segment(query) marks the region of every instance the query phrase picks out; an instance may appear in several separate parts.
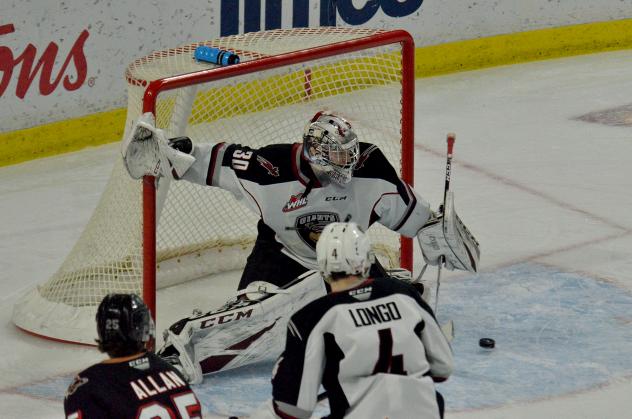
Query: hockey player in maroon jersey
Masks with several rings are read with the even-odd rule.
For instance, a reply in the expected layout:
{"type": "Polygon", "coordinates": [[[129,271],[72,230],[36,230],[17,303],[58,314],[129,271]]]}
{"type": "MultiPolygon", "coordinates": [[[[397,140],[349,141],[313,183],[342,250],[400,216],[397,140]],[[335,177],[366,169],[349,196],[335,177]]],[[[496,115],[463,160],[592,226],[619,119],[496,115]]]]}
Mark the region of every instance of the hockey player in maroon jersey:
{"type": "Polygon", "coordinates": [[[67,391],[64,402],[66,419],[146,419],[153,418],[188,419],[201,418],[201,407],[198,400],[181,374],[173,367],[156,355],[147,351],[147,345],[154,337],[154,326],[148,308],[139,297],[133,294],[110,294],[105,297],[99,306],[96,317],[98,337],[97,341],[99,350],[108,354],[110,358],[79,373],[67,391]]]}
{"type": "Polygon", "coordinates": [[[321,385],[325,389],[331,411],[330,418],[421,418],[438,419],[443,416],[443,399],[435,389],[434,383],[446,380],[453,371],[453,360],[450,346],[436,320],[432,310],[422,299],[418,291],[412,285],[396,280],[368,276],[373,257],[369,240],[355,223],[332,223],[325,227],[317,244],[317,254],[320,271],[331,286],[331,293],[308,304],[291,316],[287,328],[285,348],[274,369],[272,381],[272,399],[249,417],[254,418],[310,418],[316,405],[321,385]]]}
{"type": "MultiPolygon", "coordinates": [[[[238,288],[240,297],[220,309],[183,319],[166,331],[166,345],[158,352],[163,356],[177,361],[192,382],[200,382],[202,374],[235,367],[277,354],[282,349],[276,337],[289,313],[327,292],[321,279],[310,280],[309,270],[317,269],[316,243],[323,228],[329,223],[352,220],[365,231],[375,222],[407,237],[418,237],[426,262],[432,265],[444,264],[449,269],[476,271],[479,257],[478,244],[452,210],[442,224],[443,214],[431,211],[429,205],[402,179],[377,146],[359,141],[349,122],[341,116],[319,111],[305,126],[302,143],[269,145],[258,149],[227,143],[193,145],[188,137],[167,140],[163,131],[155,128],[152,114],[144,114],[137,122],[123,145],[123,157],[130,176],[138,178],[147,173],[169,176],[206,186],[218,187],[229,191],[239,200],[260,216],[257,240],[245,266],[238,288]],[[264,308],[265,319],[252,307],[238,307],[254,297],[264,308]],[[443,228],[448,223],[458,233],[446,236],[443,228]],[[271,338],[270,345],[262,345],[265,338],[271,338]]],[[[371,267],[373,275],[384,276],[384,271],[375,262],[371,267]]]]}

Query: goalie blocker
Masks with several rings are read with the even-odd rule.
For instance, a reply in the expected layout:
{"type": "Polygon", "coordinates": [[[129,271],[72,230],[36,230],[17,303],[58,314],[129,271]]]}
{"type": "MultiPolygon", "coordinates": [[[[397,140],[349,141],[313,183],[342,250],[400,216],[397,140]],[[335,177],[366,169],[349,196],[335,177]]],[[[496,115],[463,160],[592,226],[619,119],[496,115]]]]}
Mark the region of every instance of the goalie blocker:
{"type": "Polygon", "coordinates": [[[480,256],[479,243],[459,218],[454,208],[454,192],[447,192],[444,211],[427,222],[420,230],[417,236],[424,258],[427,264],[435,266],[443,262],[448,270],[458,269],[477,273],[480,256]]]}

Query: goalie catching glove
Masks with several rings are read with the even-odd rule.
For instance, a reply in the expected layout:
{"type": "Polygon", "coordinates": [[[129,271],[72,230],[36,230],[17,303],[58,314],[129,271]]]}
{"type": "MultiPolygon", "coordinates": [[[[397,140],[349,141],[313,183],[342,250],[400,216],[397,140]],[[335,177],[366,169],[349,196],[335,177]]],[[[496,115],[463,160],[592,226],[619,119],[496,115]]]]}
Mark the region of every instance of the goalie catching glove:
{"type": "Polygon", "coordinates": [[[458,269],[477,273],[480,255],[479,244],[460,219],[454,209],[454,196],[452,192],[448,192],[443,213],[431,218],[420,230],[417,237],[426,263],[433,265],[438,265],[443,262],[448,270],[458,269]]]}
{"type": "MultiPolygon", "coordinates": [[[[190,153],[182,152],[167,141],[165,132],[155,127],[154,115],[150,113],[145,113],[136,120],[130,134],[124,140],[122,146],[122,154],[125,166],[130,176],[134,179],[139,179],[146,175],[180,178],[190,167],[194,163],[195,159],[190,153]]],[[[174,140],[187,139],[190,145],[189,149],[192,151],[192,145],[187,137],[181,137],[174,140]]]]}

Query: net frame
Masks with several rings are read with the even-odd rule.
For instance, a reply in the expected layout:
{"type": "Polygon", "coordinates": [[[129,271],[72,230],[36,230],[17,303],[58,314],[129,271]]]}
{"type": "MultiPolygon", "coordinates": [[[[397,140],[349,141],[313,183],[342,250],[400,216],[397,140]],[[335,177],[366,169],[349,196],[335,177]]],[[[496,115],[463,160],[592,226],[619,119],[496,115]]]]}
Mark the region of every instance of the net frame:
{"type": "MultiPolygon", "coordinates": [[[[130,130],[133,117],[141,111],[140,94],[143,90],[142,111],[156,113],[156,106],[161,96],[178,89],[189,89],[193,86],[214,80],[222,80],[241,75],[250,75],[291,64],[305,62],[395,44],[401,49],[400,64],[401,72],[400,87],[401,147],[400,177],[413,185],[414,101],[414,41],[406,31],[386,31],[361,28],[304,28],[296,30],[283,30],[265,31],[261,34],[299,31],[304,34],[315,35],[325,34],[327,40],[341,37],[345,40],[275,55],[255,54],[248,58],[252,59],[233,66],[199,70],[169,77],[156,75],[153,63],[178,54],[191,54],[195,46],[203,44],[222,47],[223,38],[157,52],[137,60],[129,66],[126,75],[129,87],[128,120],[126,124],[126,136],[130,130]],[[141,77],[131,69],[149,67],[141,77]]],[[[30,333],[55,340],[89,344],[93,342],[95,302],[82,301],[83,296],[96,300],[84,284],[73,285],[71,294],[50,301],[44,291],[53,280],[67,283],[73,281],[73,275],[85,275],[87,280],[103,281],[100,276],[115,276],[122,286],[116,288],[117,292],[141,292],[155,318],[157,282],[156,265],[161,264],[160,287],[166,286],[163,266],[172,261],[163,261],[163,255],[157,255],[157,210],[166,197],[166,191],[161,197],[156,188],[156,179],[145,177],[138,188],[142,190],[142,203],[138,205],[143,214],[142,237],[132,240],[142,240],[142,255],[138,257],[124,249],[115,255],[106,257],[116,264],[105,266],[103,260],[95,261],[97,267],[73,263],[88,256],[80,248],[84,236],[97,217],[96,211],[81,237],[55,276],[15,304],[13,320],[18,327],[30,333]],[[67,264],[73,271],[69,277],[63,276],[67,264]],[[138,270],[142,263],[142,283],[139,287],[138,270]]],[[[412,240],[400,238],[400,266],[412,270],[412,240]]],[[[102,199],[106,196],[117,171],[123,170],[119,161],[102,199]]],[[[100,225],[96,233],[99,241],[111,238],[98,236],[103,230],[103,219],[94,223],[100,225]]],[[[124,198],[137,200],[127,194],[124,198]]],[[[181,71],[170,67],[167,71],[181,71]]],[[[310,89],[306,81],[305,90],[310,89]]],[[[176,111],[171,117],[177,117],[176,111]]],[[[180,135],[185,133],[171,132],[180,135]]]]}
{"type": "MultiPolygon", "coordinates": [[[[150,82],[145,91],[143,102],[143,112],[156,113],[156,103],[161,92],[250,73],[304,61],[327,57],[395,43],[402,44],[402,157],[401,178],[413,187],[414,179],[414,159],[405,157],[413,155],[414,133],[414,41],[408,32],[401,30],[395,30],[375,34],[365,37],[273,56],[265,57],[231,66],[215,68],[194,73],[169,77],[150,82]]],[[[151,176],[144,176],[143,184],[143,298],[154,316],[156,311],[156,195],[155,178],[151,176]]],[[[404,268],[412,271],[412,239],[401,237],[400,265],[404,268]]]]}

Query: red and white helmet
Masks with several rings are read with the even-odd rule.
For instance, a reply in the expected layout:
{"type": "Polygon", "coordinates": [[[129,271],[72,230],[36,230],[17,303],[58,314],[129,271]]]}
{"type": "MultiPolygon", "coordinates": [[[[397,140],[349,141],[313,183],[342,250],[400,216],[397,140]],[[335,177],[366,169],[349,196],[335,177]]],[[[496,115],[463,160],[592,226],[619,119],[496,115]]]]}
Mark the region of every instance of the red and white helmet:
{"type": "Polygon", "coordinates": [[[321,111],[317,113],[305,127],[303,138],[303,153],[316,171],[325,173],[336,183],[343,185],[351,180],[353,170],[359,158],[359,141],[349,122],[343,118],[328,112],[321,111]]]}
{"type": "Polygon", "coordinates": [[[347,223],[332,223],[327,225],[322,232],[316,246],[317,260],[319,269],[325,278],[331,277],[331,273],[343,273],[349,275],[359,275],[363,277],[368,276],[369,270],[375,259],[368,236],[361,230],[357,224],[353,222],[347,223]]]}

